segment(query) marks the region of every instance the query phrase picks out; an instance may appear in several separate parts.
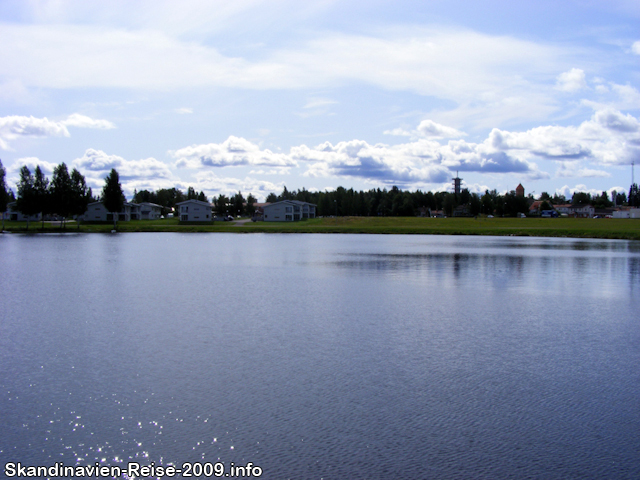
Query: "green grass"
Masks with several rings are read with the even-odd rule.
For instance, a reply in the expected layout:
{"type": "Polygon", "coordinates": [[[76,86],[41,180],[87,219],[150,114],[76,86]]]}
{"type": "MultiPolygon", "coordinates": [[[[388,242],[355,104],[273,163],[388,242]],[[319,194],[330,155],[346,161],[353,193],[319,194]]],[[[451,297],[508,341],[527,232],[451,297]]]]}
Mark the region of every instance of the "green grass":
{"type": "MultiPolygon", "coordinates": [[[[237,226],[232,222],[216,222],[212,224],[191,224],[181,223],[177,219],[145,220],[118,223],[118,232],[223,232],[246,233],[254,232],[269,233],[359,233],[382,234],[425,234],[522,236],[594,238],[627,239],[640,240],[640,221],[632,219],[530,218],[427,218],[405,217],[341,217],[316,219],[298,222],[249,222],[242,226],[237,226]]],[[[31,222],[28,232],[110,232],[113,228],[113,223],[103,223],[81,224],[79,231],[75,223],[68,223],[65,231],[56,226],[48,226],[42,231],[40,222],[31,222]]],[[[11,232],[25,232],[26,222],[7,222],[4,228],[11,232]]]]}

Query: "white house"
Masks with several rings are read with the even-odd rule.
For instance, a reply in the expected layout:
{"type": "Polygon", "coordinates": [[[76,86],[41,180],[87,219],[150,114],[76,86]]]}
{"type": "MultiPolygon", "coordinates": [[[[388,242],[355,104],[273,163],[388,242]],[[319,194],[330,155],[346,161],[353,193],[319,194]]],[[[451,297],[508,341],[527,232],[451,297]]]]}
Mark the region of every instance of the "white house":
{"type": "Polygon", "coordinates": [[[42,220],[42,214],[38,213],[33,215],[25,215],[17,209],[17,202],[11,202],[7,204],[7,211],[4,215],[5,219],[13,221],[38,221],[42,220]]]}
{"type": "Polygon", "coordinates": [[[264,221],[296,221],[304,219],[315,218],[316,216],[316,205],[310,203],[294,200],[286,200],[270,204],[263,207],[264,215],[264,221]]]}
{"type": "Polygon", "coordinates": [[[161,218],[162,210],[162,206],[153,203],[145,202],[138,203],[139,207],[140,219],[145,220],[153,220],[161,218]]]}
{"type": "Polygon", "coordinates": [[[176,204],[176,208],[179,215],[180,221],[185,221],[208,222],[212,220],[212,210],[211,205],[207,202],[194,199],[190,199],[176,204]]]}
{"type": "Polygon", "coordinates": [[[614,211],[612,215],[613,218],[631,218],[640,219],[640,208],[630,208],[626,207],[616,211],[614,211]]]}
{"type": "MultiPolygon", "coordinates": [[[[84,221],[92,222],[93,221],[105,221],[113,222],[113,215],[108,211],[101,201],[88,203],[87,209],[84,215],[84,221]]],[[[140,219],[139,205],[137,204],[125,202],[122,210],[118,214],[118,221],[127,221],[140,219]]]]}
{"type": "Polygon", "coordinates": [[[591,205],[585,205],[581,206],[569,204],[562,204],[558,205],[554,205],[555,210],[561,214],[566,214],[572,217],[577,217],[592,218],[595,213],[595,208],[591,205]]]}
{"type": "Polygon", "coordinates": [[[593,217],[595,213],[595,208],[591,205],[576,206],[578,205],[572,207],[572,212],[575,217],[592,218],[594,218],[593,217]]]}

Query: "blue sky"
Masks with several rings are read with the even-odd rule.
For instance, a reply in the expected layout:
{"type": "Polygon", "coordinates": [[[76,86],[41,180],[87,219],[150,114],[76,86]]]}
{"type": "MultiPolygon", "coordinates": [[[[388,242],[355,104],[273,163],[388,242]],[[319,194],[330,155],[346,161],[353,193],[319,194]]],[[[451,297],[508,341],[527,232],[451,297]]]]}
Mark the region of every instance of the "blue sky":
{"type": "Polygon", "coordinates": [[[50,177],[53,167],[62,162],[79,169],[98,193],[110,168],[118,169],[125,191],[192,186],[210,196],[241,191],[263,199],[269,193],[287,189],[388,188],[446,190],[457,170],[465,186],[475,193],[494,188],[503,193],[522,183],[527,193],[629,190],[632,160],[640,165],[640,3],[633,1],[367,1],[114,1],[4,1],[0,2],[0,158],[7,169],[9,186],[14,189],[20,167],[40,165],[50,177]]]}

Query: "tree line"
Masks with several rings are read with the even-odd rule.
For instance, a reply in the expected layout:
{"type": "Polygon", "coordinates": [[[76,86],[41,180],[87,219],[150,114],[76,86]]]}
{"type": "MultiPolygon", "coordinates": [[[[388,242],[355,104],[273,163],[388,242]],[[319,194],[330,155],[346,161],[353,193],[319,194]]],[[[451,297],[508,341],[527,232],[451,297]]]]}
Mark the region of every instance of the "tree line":
{"type": "MultiPolygon", "coordinates": [[[[340,187],[333,191],[310,192],[304,188],[290,191],[285,186],[280,194],[270,193],[265,200],[270,203],[285,200],[299,200],[317,205],[317,216],[414,216],[426,211],[441,211],[446,215],[458,214],[475,216],[479,214],[506,216],[515,216],[519,213],[528,211],[530,203],[535,200],[541,200],[540,210],[551,210],[553,205],[571,203],[575,205],[591,204],[596,208],[606,208],[615,205],[640,206],[640,192],[635,182],[630,188],[628,196],[623,192],[614,192],[615,203],[605,191],[593,196],[586,192],[575,192],[570,200],[557,193],[552,196],[544,191],[537,199],[530,195],[526,197],[516,195],[514,190],[501,195],[495,190],[487,190],[481,195],[464,189],[458,194],[447,192],[404,191],[395,186],[388,190],[380,188],[362,191],[340,187]]],[[[63,162],[54,169],[53,177],[50,182],[37,165],[34,175],[25,165],[21,168],[18,188],[17,209],[26,215],[43,214],[56,214],[64,220],[73,215],[82,215],[91,201],[101,199],[108,211],[116,213],[122,210],[125,198],[120,185],[118,172],[114,168],[106,178],[101,197],[95,199],[82,174],[75,169],[69,174],[66,166],[63,162]]],[[[163,208],[163,215],[173,212],[176,204],[189,199],[194,199],[209,202],[203,191],[198,192],[192,187],[188,187],[186,194],[177,188],[135,191],[132,199],[134,203],[153,202],[163,208]]],[[[250,194],[246,197],[239,192],[232,196],[220,195],[212,197],[212,205],[217,215],[253,215],[257,198],[250,194]]],[[[5,171],[0,160],[0,209],[5,212],[7,202],[14,200],[13,193],[5,185],[5,171]]]]}
{"type": "MultiPolygon", "coordinates": [[[[506,216],[515,216],[519,213],[528,213],[530,203],[536,200],[541,200],[540,210],[551,210],[553,205],[564,204],[583,205],[590,204],[597,208],[611,208],[614,204],[605,191],[598,195],[593,196],[587,192],[575,192],[569,201],[564,195],[556,193],[552,196],[544,191],[537,199],[530,195],[526,197],[516,195],[514,190],[501,195],[495,190],[486,190],[484,194],[471,193],[468,189],[462,189],[460,193],[442,192],[402,191],[396,185],[389,189],[373,189],[366,191],[359,191],[338,187],[335,191],[321,192],[311,192],[305,189],[289,191],[285,186],[280,196],[272,192],[265,200],[271,203],[284,200],[299,200],[317,205],[317,214],[323,216],[414,216],[420,214],[422,210],[441,211],[450,217],[456,211],[463,215],[475,216],[479,214],[506,216]]],[[[615,192],[615,205],[640,206],[640,193],[636,184],[631,186],[628,199],[624,192],[615,192]]]]}
{"type": "MultiPolygon", "coordinates": [[[[0,161],[0,207],[2,212],[6,211],[7,205],[10,201],[17,201],[16,209],[28,217],[42,213],[43,228],[45,215],[57,215],[62,219],[61,226],[66,229],[66,219],[72,216],[85,214],[88,203],[94,200],[91,189],[87,184],[85,178],[75,167],[70,174],[64,162],[54,168],[53,175],[51,181],[46,177],[38,165],[33,174],[26,165],[21,168],[19,181],[17,185],[17,199],[7,187],[5,181],[6,172],[0,161]]],[[[30,224],[27,220],[27,229],[30,224]]]]}
{"type": "Polygon", "coordinates": [[[186,194],[178,188],[165,188],[154,191],[144,190],[139,191],[135,190],[132,199],[132,203],[153,203],[162,207],[162,214],[165,215],[174,211],[175,205],[186,200],[196,199],[208,203],[208,199],[204,192],[197,193],[194,188],[190,186],[187,190],[186,194]]]}

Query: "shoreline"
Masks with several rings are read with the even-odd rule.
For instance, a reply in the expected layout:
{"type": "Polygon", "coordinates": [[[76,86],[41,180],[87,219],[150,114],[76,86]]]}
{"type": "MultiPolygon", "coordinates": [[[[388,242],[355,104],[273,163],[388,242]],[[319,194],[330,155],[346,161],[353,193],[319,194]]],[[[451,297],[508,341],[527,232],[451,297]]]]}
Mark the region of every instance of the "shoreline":
{"type": "MultiPolygon", "coordinates": [[[[314,233],[337,234],[345,233],[364,234],[469,235],[552,237],[636,240],[640,240],[640,221],[634,219],[544,218],[483,218],[375,217],[340,217],[336,218],[321,218],[295,222],[215,222],[211,224],[193,224],[181,223],[174,219],[152,220],[139,220],[127,222],[118,222],[117,233],[138,232],[171,232],[196,233],[203,232],[214,233],[218,232],[233,233],[314,233]]],[[[69,222],[63,230],[59,225],[42,228],[42,222],[30,222],[29,229],[26,229],[26,222],[15,222],[5,221],[5,233],[35,234],[68,233],[110,233],[113,229],[113,223],[82,223],[78,226],[75,222],[69,222]]]]}

